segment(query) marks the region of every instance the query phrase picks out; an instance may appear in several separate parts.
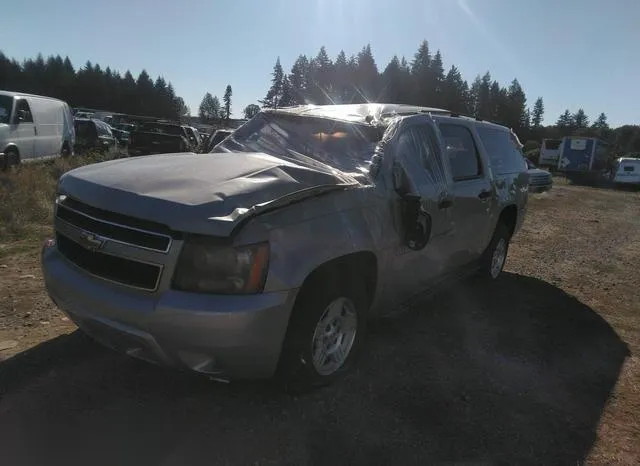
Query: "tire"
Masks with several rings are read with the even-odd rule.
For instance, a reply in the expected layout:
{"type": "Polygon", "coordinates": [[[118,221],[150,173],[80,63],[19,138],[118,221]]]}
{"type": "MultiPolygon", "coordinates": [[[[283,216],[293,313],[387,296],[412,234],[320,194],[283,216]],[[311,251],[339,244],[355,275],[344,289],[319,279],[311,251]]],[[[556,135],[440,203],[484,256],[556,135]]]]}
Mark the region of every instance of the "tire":
{"type": "Polygon", "coordinates": [[[509,244],[511,236],[509,228],[502,222],[497,225],[490,243],[480,259],[478,275],[481,279],[490,282],[495,281],[501,275],[508,253],[509,244]]]}
{"type": "Polygon", "coordinates": [[[342,279],[338,277],[324,275],[324,279],[320,278],[305,284],[298,297],[291,316],[280,359],[278,370],[278,377],[285,391],[294,394],[303,393],[329,384],[345,375],[353,365],[365,341],[367,300],[364,284],[342,279]]]}
{"type": "Polygon", "coordinates": [[[71,152],[69,148],[66,144],[64,144],[61,150],[60,155],[63,158],[68,158],[71,154],[71,152]]]}
{"type": "Polygon", "coordinates": [[[0,166],[0,171],[7,172],[13,168],[19,166],[20,162],[20,158],[18,152],[13,148],[9,148],[4,152],[5,156],[0,166]]]}

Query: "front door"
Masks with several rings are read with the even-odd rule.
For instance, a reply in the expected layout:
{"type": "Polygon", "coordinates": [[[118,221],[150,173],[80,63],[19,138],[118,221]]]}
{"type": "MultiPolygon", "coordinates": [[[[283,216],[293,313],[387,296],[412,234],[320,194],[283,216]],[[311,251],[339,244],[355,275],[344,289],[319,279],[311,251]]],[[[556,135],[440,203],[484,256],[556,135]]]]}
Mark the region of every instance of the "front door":
{"type": "Polygon", "coordinates": [[[397,302],[402,302],[423,291],[450,269],[448,260],[453,240],[452,234],[453,230],[450,202],[451,184],[447,166],[442,163],[442,146],[435,124],[429,115],[417,115],[402,120],[396,134],[385,151],[385,158],[392,157],[392,179],[396,229],[398,236],[393,258],[391,260],[391,270],[387,271],[389,278],[388,294],[397,302]],[[407,225],[402,218],[403,204],[412,195],[419,204],[424,216],[428,216],[430,225],[426,246],[417,250],[414,244],[408,243],[405,236],[407,225]]]}
{"type": "Polygon", "coordinates": [[[10,139],[15,143],[18,148],[22,160],[34,158],[36,135],[36,130],[32,114],[28,102],[24,99],[18,99],[14,108],[14,114],[12,119],[10,139]]]}

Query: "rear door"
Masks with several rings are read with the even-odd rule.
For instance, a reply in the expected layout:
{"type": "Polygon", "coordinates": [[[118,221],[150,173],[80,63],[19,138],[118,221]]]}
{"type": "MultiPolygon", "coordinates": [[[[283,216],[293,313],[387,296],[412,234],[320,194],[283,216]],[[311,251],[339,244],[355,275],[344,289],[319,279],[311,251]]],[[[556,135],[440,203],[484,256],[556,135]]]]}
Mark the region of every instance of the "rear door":
{"type": "Polygon", "coordinates": [[[491,233],[491,215],[496,202],[494,191],[490,178],[489,171],[482,158],[479,149],[479,144],[470,123],[452,118],[445,120],[438,125],[448,154],[445,158],[449,164],[453,181],[453,204],[451,208],[455,239],[453,246],[453,253],[450,259],[452,268],[464,266],[478,259],[486,247],[491,233]]]}
{"type": "Polygon", "coordinates": [[[35,146],[37,133],[31,108],[25,98],[19,98],[14,106],[14,113],[11,128],[11,133],[10,137],[18,148],[22,160],[30,159],[34,157],[35,153],[35,146]]]}

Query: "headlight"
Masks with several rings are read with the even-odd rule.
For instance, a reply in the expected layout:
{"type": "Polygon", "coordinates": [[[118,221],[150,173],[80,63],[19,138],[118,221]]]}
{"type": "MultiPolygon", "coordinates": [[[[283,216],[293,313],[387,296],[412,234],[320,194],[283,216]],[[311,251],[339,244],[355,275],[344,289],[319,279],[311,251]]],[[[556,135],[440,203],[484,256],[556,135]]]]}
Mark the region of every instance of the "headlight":
{"type": "Polygon", "coordinates": [[[236,248],[222,246],[209,238],[199,238],[191,237],[186,239],[177,264],[173,279],[173,288],[177,290],[193,292],[221,294],[249,294],[261,292],[264,287],[269,259],[269,243],[262,243],[236,248]]]}

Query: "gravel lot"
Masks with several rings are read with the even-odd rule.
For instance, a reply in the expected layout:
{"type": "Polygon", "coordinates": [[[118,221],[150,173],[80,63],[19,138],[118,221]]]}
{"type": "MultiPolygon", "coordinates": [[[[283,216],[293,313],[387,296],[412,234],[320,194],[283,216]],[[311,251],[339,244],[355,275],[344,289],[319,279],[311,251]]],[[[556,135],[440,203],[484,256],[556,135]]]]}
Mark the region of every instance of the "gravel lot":
{"type": "Polygon", "coordinates": [[[221,384],[135,361],[106,350],[81,335],[51,304],[42,289],[36,241],[0,245],[0,463],[7,465],[225,465],[530,464],[640,464],[640,270],[640,193],[559,185],[550,192],[532,197],[524,229],[513,241],[506,273],[493,290],[469,282],[434,296],[408,313],[372,324],[367,351],[356,372],[337,385],[295,399],[279,393],[268,383],[221,384]]]}

